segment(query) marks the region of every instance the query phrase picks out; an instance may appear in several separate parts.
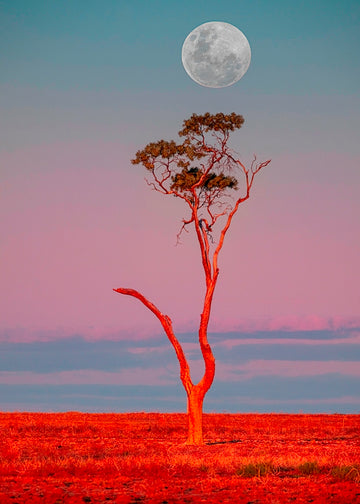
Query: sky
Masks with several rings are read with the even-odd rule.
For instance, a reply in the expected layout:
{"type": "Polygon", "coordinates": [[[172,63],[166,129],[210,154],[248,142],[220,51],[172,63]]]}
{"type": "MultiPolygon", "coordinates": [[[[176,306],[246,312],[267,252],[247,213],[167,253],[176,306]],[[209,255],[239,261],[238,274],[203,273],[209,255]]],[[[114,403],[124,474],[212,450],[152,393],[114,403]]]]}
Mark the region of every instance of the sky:
{"type": "Polygon", "coordinates": [[[209,329],[217,364],[215,382],[205,401],[205,411],[232,412],[360,412],[360,198],[360,118],[360,3],[355,0],[242,0],[154,1],[90,0],[86,2],[33,0],[0,0],[0,285],[0,409],[7,411],[186,411],[185,393],[180,383],[176,358],[157,319],[136,300],[115,294],[112,288],[131,287],[140,291],[173,319],[174,328],[191,362],[193,378],[199,378],[203,370],[196,337],[205,289],[199,251],[193,234],[184,234],[181,245],[175,245],[184,212],[180,201],[164,198],[147,187],[142,166],[129,163],[136,151],[152,141],[176,139],[183,121],[194,113],[236,112],[245,116],[244,126],[230,140],[244,163],[250,163],[255,152],[259,160],[273,160],[256,178],[250,200],[242,205],[232,225],[219,260],[220,272],[209,329]],[[225,21],[241,29],[249,41],[253,57],[246,75],[235,85],[219,89],[204,88],[190,79],[181,63],[181,45],[190,31],[208,21],[225,21]]]}

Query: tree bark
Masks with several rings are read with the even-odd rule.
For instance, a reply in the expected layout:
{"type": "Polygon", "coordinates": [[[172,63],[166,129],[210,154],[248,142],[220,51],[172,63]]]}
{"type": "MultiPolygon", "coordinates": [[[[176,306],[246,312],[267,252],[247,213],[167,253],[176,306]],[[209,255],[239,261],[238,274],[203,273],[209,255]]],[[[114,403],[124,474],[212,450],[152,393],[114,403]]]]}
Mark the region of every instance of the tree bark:
{"type": "Polygon", "coordinates": [[[197,386],[193,386],[192,390],[188,394],[188,402],[187,406],[188,420],[188,438],[186,444],[193,445],[203,445],[203,403],[205,394],[201,387],[197,386]]]}

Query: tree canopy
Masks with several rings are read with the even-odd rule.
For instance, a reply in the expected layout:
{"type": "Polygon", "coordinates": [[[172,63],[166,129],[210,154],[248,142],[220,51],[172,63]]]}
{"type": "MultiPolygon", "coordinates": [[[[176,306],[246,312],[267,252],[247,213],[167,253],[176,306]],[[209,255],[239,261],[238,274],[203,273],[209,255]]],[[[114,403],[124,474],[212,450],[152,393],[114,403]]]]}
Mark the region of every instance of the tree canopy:
{"type": "Polygon", "coordinates": [[[207,113],[202,115],[194,114],[189,118],[183,121],[182,129],[177,133],[183,138],[183,142],[161,140],[147,144],[144,148],[136,152],[131,164],[142,164],[151,176],[147,181],[153,189],[165,195],[172,195],[186,201],[192,211],[189,219],[183,219],[183,228],[192,222],[199,220],[205,220],[208,229],[212,229],[219,217],[229,214],[238,200],[243,198],[247,199],[248,195],[255,173],[269,162],[257,164],[255,157],[249,169],[245,167],[228,145],[230,133],[241,128],[244,122],[243,116],[235,113],[226,114],[222,113],[213,114],[207,113]],[[245,193],[237,198],[234,193],[241,187],[240,178],[246,183],[242,185],[245,193]]]}

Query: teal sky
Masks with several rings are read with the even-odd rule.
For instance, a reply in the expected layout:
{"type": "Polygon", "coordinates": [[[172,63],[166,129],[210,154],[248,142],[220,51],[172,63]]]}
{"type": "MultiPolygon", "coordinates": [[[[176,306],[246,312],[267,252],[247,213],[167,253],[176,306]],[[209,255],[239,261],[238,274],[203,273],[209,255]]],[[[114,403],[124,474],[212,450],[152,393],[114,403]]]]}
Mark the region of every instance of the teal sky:
{"type": "Polygon", "coordinates": [[[219,1],[115,1],[62,2],[5,0],[0,3],[1,28],[0,39],[0,103],[4,125],[2,148],[7,149],[69,140],[114,141],[135,145],[163,136],[165,131],[193,112],[216,111],[236,108],[244,115],[247,123],[256,125],[256,138],[246,137],[252,149],[262,149],[272,157],[280,152],[336,149],[347,154],[357,153],[356,129],[358,125],[360,69],[358,54],[360,43],[360,7],[358,1],[289,1],[283,0],[219,1]],[[181,46],[188,33],[198,25],[211,20],[222,20],[235,25],[245,33],[252,48],[252,61],[248,72],[240,82],[230,88],[215,90],[195,85],[185,72],[181,63],[181,46]]]}
{"type": "Polygon", "coordinates": [[[225,1],[210,0],[188,1],[126,1],[117,0],[76,2],[72,1],[2,0],[1,5],[1,80],[4,84],[39,88],[130,91],[137,90],[191,90],[192,85],[182,68],[179,57],[182,42],[190,31],[203,22],[218,20],[229,22],[243,30],[249,40],[253,51],[253,61],[248,75],[242,84],[244,91],[269,94],[358,94],[359,73],[358,52],[360,43],[359,26],[360,6],[356,0],[332,0],[302,1],[280,0],[225,1]]]}

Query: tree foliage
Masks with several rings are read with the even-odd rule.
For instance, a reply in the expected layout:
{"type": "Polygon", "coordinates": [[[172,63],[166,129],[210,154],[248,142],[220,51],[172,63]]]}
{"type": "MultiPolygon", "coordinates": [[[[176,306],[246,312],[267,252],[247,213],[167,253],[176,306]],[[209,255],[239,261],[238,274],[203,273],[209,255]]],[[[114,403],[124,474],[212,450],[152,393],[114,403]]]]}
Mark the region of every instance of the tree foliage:
{"type": "Polygon", "coordinates": [[[197,167],[185,168],[179,173],[172,176],[172,184],[170,187],[171,190],[183,192],[186,191],[191,192],[192,187],[199,183],[199,182],[203,176],[202,182],[199,187],[202,189],[210,191],[210,190],[215,189],[223,190],[227,188],[237,189],[238,180],[235,177],[227,176],[223,173],[210,172],[203,177],[204,173],[201,169],[197,167]]]}
{"type": "Polygon", "coordinates": [[[185,200],[191,209],[190,219],[183,219],[182,231],[191,222],[204,221],[208,229],[212,229],[219,218],[230,213],[238,200],[233,192],[239,189],[241,178],[243,183],[243,193],[240,198],[247,198],[255,173],[268,162],[257,164],[255,157],[249,169],[245,167],[228,145],[230,133],[241,128],[244,122],[243,116],[235,113],[226,114],[222,113],[212,114],[206,113],[202,115],[194,114],[188,119],[184,120],[178,135],[184,139],[180,142],[162,140],[150,143],[136,153],[133,164],[142,164],[151,176],[146,180],[153,189],[165,195],[172,195],[185,200]]]}

